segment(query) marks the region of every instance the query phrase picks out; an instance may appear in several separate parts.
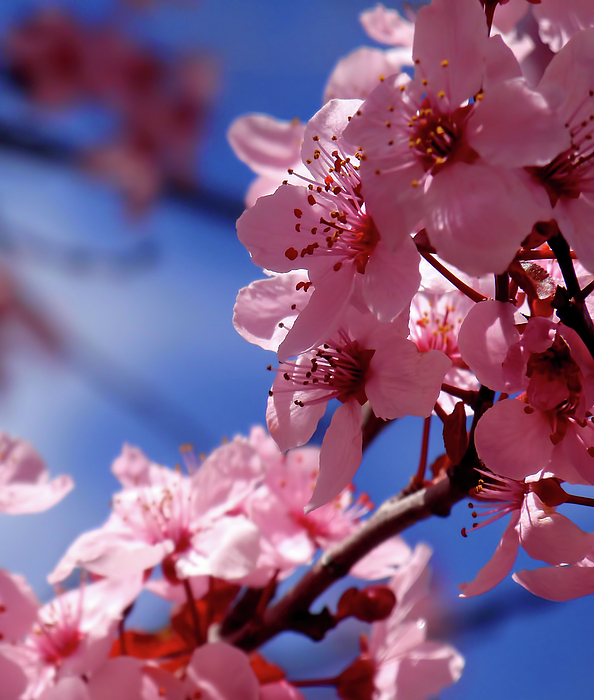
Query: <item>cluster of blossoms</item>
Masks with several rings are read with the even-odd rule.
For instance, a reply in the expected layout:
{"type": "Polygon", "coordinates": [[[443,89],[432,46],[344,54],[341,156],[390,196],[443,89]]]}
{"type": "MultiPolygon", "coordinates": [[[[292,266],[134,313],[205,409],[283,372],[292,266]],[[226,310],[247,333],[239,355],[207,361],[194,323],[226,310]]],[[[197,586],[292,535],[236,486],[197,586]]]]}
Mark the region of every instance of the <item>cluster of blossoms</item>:
{"type": "MultiPolygon", "coordinates": [[[[434,481],[447,478],[483,505],[489,522],[513,513],[494,557],[472,582],[461,586],[464,596],[477,595],[495,586],[512,570],[519,545],[549,567],[514,574],[514,579],[536,594],[558,601],[594,592],[594,538],[555,510],[562,504],[592,504],[587,497],[569,494],[561,484],[594,486],[594,330],[588,305],[594,266],[594,4],[577,0],[509,1],[435,0],[406,19],[380,5],[360,16],[368,35],[391,49],[360,49],[340,61],[327,84],[322,109],[306,124],[280,122],[260,114],[239,118],[228,133],[234,150],[259,176],[247,196],[248,209],[237,222],[238,237],[267,276],[240,291],[235,308],[235,328],[249,341],[277,353],[279,363],[268,401],[267,424],[281,451],[307,443],[331,398],[339,401],[321,446],[320,473],[308,510],[326,504],[349,483],[362,461],[362,445],[384,422],[407,415],[429,418],[433,412],[444,422],[446,456],[434,465],[434,481]],[[474,413],[469,433],[464,419],[474,413]]],[[[427,443],[413,487],[423,486],[427,443]]]]}
{"type": "MultiPolygon", "coordinates": [[[[356,533],[371,505],[364,496],[353,502],[352,490],[343,491],[330,503],[307,515],[302,511],[311,494],[318,469],[318,449],[302,448],[283,455],[263,429],[254,428],[249,438],[237,437],[200,462],[189,448],[182,449],[188,474],[150,462],[139,449],[126,446],[111,468],[123,488],[113,499],[113,513],[102,527],[78,537],[48,579],[55,584],[67,578],[76,566],[85,572],[77,589],[57,591],[56,598],[41,607],[23,577],[0,569],[0,668],[3,700],[102,700],[106,698],[190,700],[300,700],[299,685],[312,685],[312,680],[288,682],[282,669],[229,643],[238,629],[263,612],[278,582],[322,551],[356,533]],[[137,596],[146,589],[175,603],[170,624],[153,634],[125,629],[124,624],[137,596]]],[[[423,604],[427,594],[429,549],[421,544],[414,552],[397,536],[359,561],[350,574],[368,580],[391,577],[389,583],[349,589],[342,595],[334,614],[324,611],[327,630],[349,616],[371,624],[369,641],[362,636],[360,657],[335,679],[324,679],[346,700],[399,697],[397,688],[419,687],[416,697],[426,697],[459,678],[464,661],[452,647],[427,640],[423,604]]],[[[41,461],[27,444],[4,437],[0,498],[6,512],[24,512],[51,507],[73,485],[65,476],[46,483],[41,461]]]]}
{"type": "Polygon", "coordinates": [[[37,103],[56,108],[91,99],[115,113],[119,123],[119,132],[113,142],[94,148],[85,155],[85,163],[92,171],[108,177],[122,190],[132,211],[142,211],[172,182],[187,186],[193,181],[196,149],[216,89],[217,73],[212,59],[201,53],[173,64],[138,46],[129,37],[111,28],[92,29],[57,9],[41,11],[14,28],[5,39],[3,48],[10,74],[16,83],[37,103]]]}

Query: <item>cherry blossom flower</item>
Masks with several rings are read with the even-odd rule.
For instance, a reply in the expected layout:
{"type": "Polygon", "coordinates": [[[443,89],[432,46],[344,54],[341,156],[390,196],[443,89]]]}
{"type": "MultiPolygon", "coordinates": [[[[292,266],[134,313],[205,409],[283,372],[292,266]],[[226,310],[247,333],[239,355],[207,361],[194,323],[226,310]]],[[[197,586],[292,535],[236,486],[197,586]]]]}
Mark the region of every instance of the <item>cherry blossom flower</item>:
{"type": "Polygon", "coordinates": [[[594,552],[591,552],[579,562],[572,564],[567,564],[551,567],[544,567],[531,570],[523,570],[513,574],[513,579],[533,594],[546,599],[559,602],[571,600],[594,593],[594,552]]]}
{"type": "Polygon", "coordinates": [[[542,0],[538,3],[533,3],[528,0],[509,0],[509,2],[497,6],[494,18],[494,24],[506,31],[510,31],[527,13],[531,12],[538,25],[539,34],[541,41],[548,45],[551,51],[556,53],[578,32],[594,26],[594,8],[588,0],[542,0]]]}
{"type": "Polygon", "coordinates": [[[357,112],[343,136],[364,155],[361,167],[362,194],[381,235],[396,245],[424,222],[431,242],[441,257],[471,274],[502,273],[536,221],[550,219],[550,206],[544,197],[530,197],[529,179],[520,168],[531,165],[544,165],[559,148],[567,148],[569,140],[561,121],[542,95],[527,88],[516,60],[499,37],[488,38],[484,14],[479,3],[472,0],[437,0],[419,11],[413,49],[415,76],[411,82],[399,75],[382,81],[357,112]]]}
{"type": "Polygon", "coordinates": [[[79,589],[58,595],[54,600],[40,608],[31,592],[20,578],[2,573],[2,603],[4,610],[0,619],[3,638],[12,644],[0,643],[0,654],[21,667],[27,679],[27,689],[22,696],[23,700],[38,698],[59,682],[61,678],[89,676],[107,660],[115,635],[117,625],[124,611],[138,595],[142,587],[142,581],[140,575],[119,582],[103,581],[91,584],[82,584],[79,589]],[[11,582],[16,585],[8,596],[6,583],[11,582]],[[25,621],[29,622],[28,630],[24,629],[25,621]]]}
{"type": "MultiPolygon", "coordinates": [[[[353,489],[349,486],[328,503],[306,514],[304,510],[311,498],[315,487],[319,469],[319,449],[311,447],[290,450],[283,456],[273,439],[261,428],[252,428],[250,439],[267,465],[267,473],[263,483],[246,501],[245,508],[250,518],[258,527],[262,535],[261,545],[262,553],[259,566],[264,569],[256,572],[260,580],[269,581],[276,572],[282,579],[299,565],[310,564],[317,549],[326,550],[343,541],[360,527],[360,519],[367,514],[372,506],[364,493],[354,502],[353,489]]],[[[358,562],[350,574],[360,578],[377,579],[392,575],[395,569],[410,557],[410,549],[400,537],[394,537],[358,562]]],[[[251,575],[250,582],[256,579],[251,575]]]]}
{"type": "Polygon", "coordinates": [[[355,662],[338,677],[337,687],[341,697],[360,700],[396,700],[403,697],[412,700],[425,700],[459,679],[464,665],[464,658],[451,646],[427,640],[426,620],[422,616],[422,609],[427,597],[427,588],[430,574],[427,564],[432,552],[425,544],[417,546],[408,563],[389,581],[388,586],[395,596],[397,603],[388,619],[373,624],[369,643],[362,638],[362,653],[355,662]]]}
{"type": "Polygon", "coordinates": [[[13,439],[5,433],[0,433],[0,512],[11,514],[20,514],[40,512],[54,506],[68,494],[75,485],[69,476],[61,475],[49,481],[49,474],[42,459],[29,443],[19,439],[13,439]]]}
{"type": "Polygon", "coordinates": [[[113,513],[102,528],[84,534],[75,541],[49,578],[52,582],[63,580],[77,565],[102,576],[122,577],[151,568],[162,562],[167,573],[177,582],[176,577],[210,575],[225,578],[239,578],[250,572],[255,565],[259,551],[259,531],[242,515],[233,513],[262,478],[262,465],[255,451],[246,440],[238,437],[231,442],[216,449],[190,477],[152,464],[149,469],[130,449],[116,464],[116,473],[123,476],[126,487],[113,498],[113,513]],[[130,471],[141,484],[136,487],[130,486],[130,471]],[[132,466],[127,466],[132,456],[132,466]]]}
{"type": "Polygon", "coordinates": [[[493,557],[479,572],[473,582],[460,584],[461,597],[472,597],[490,590],[505,578],[514,565],[520,545],[533,558],[552,564],[574,564],[591,552],[594,541],[594,533],[585,533],[570,520],[555,511],[554,506],[564,502],[565,494],[556,479],[549,477],[542,478],[532,477],[526,481],[519,481],[481,471],[483,478],[472,496],[490,502],[486,504],[470,504],[473,508],[484,511],[479,513],[475,510],[472,516],[488,518],[483,523],[473,523],[474,530],[511,513],[511,517],[493,557]]]}
{"type": "Polygon", "coordinates": [[[531,318],[521,336],[514,323],[514,307],[510,304],[486,301],[479,304],[470,311],[460,331],[458,342],[463,357],[481,382],[494,390],[508,393],[525,392],[521,399],[502,399],[486,412],[477,425],[475,440],[479,456],[493,472],[520,480],[543,469],[570,483],[594,483],[593,465],[590,448],[594,445],[594,428],[586,414],[594,402],[594,360],[575,331],[563,325],[541,317],[531,318]]]}
{"type": "Polygon", "coordinates": [[[296,361],[281,363],[268,403],[267,418],[269,431],[282,451],[304,444],[310,439],[330,399],[336,398],[341,402],[324,437],[320,457],[320,473],[308,510],[319,507],[339,494],[351,480],[361,461],[361,406],[368,401],[377,418],[390,419],[409,415],[428,416],[432,411],[443,377],[451,365],[450,359],[435,349],[422,354],[406,336],[405,318],[389,324],[381,323],[370,314],[363,315],[352,308],[340,329],[320,347],[300,355],[296,361]]]}
{"type": "Polygon", "coordinates": [[[552,60],[538,85],[538,90],[543,93],[550,102],[555,104],[571,141],[570,145],[558,150],[554,157],[546,164],[528,169],[533,178],[533,186],[546,190],[553,208],[551,218],[555,218],[563,235],[578,255],[582,264],[590,271],[594,271],[594,247],[591,242],[590,227],[594,211],[594,147],[593,143],[594,129],[594,92],[592,88],[594,77],[594,29],[588,29],[575,35],[552,60]]]}
{"type": "Polygon", "coordinates": [[[312,177],[303,178],[307,186],[283,185],[271,196],[262,198],[237,221],[238,238],[250,251],[254,264],[279,273],[306,268],[313,290],[308,303],[296,319],[279,349],[279,358],[283,360],[318,344],[324,335],[334,331],[348,304],[356,303],[370,309],[381,321],[391,321],[405,308],[416,291],[420,280],[418,269],[419,256],[412,241],[407,239],[394,249],[387,246],[379,235],[372,219],[367,215],[364,203],[359,194],[360,183],[354,158],[341,151],[337,142],[349,116],[359,105],[359,101],[331,101],[308,124],[304,138],[303,157],[312,177]]]}
{"type": "MultiPolygon", "coordinates": [[[[458,332],[466,315],[474,304],[460,292],[454,291],[442,294],[431,294],[419,291],[412,300],[410,315],[410,337],[420,351],[439,350],[448,356],[452,362],[452,366],[444,378],[444,382],[460,389],[477,390],[480,385],[462,358],[457,343],[458,332]]],[[[456,400],[445,392],[441,392],[439,402],[446,411],[453,410],[456,400]]]]}

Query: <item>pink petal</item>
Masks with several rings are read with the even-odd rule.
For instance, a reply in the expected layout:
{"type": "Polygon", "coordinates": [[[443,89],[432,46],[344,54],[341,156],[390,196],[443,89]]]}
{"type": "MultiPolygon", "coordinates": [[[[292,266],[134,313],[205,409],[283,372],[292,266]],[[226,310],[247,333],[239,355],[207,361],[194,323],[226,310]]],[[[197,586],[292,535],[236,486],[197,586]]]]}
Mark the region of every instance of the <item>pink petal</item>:
{"type": "Polygon", "coordinates": [[[305,305],[310,297],[296,292],[296,285],[305,278],[303,272],[292,272],[282,275],[277,275],[253,282],[239,291],[234,308],[233,324],[238,333],[246,340],[265,349],[276,352],[287,333],[286,325],[290,328],[301,309],[291,307],[299,303],[305,305]],[[283,327],[278,326],[282,321],[283,327]]]}
{"type": "Polygon", "coordinates": [[[30,629],[37,617],[39,606],[36,596],[22,575],[12,574],[5,570],[0,570],[0,602],[2,609],[0,616],[0,639],[7,643],[17,643],[30,629]]]}
{"type": "Polygon", "coordinates": [[[75,677],[67,677],[59,680],[57,684],[43,693],[40,700],[94,700],[90,694],[87,685],[82,679],[75,677]]]}
{"type": "Polygon", "coordinates": [[[396,679],[396,690],[397,696],[411,700],[425,700],[430,696],[435,696],[441,689],[454,683],[460,678],[465,662],[463,657],[451,646],[435,642],[427,641],[419,645],[406,654],[399,664],[396,679]]]}
{"type": "Polygon", "coordinates": [[[418,13],[413,48],[413,59],[421,61],[415,69],[415,79],[417,74],[428,81],[428,89],[433,94],[444,91],[448,105],[454,110],[466,100],[479,92],[482,86],[483,76],[483,56],[488,40],[488,34],[485,16],[480,4],[472,0],[433,0],[432,4],[422,8],[418,13]],[[442,64],[443,60],[448,62],[446,68],[442,64]]]}
{"type": "Polygon", "coordinates": [[[394,575],[394,569],[406,563],[411,557],[412,552],[410,548],[401,537],[396,536],[387,540],[357,562],[350,570],[349,575],[358,578],[370,580],[383,578],[394,575]]]}
{"type": "Polygon", "coordinates": [[[332,335],[349,304],[354,281],[354,277],[357,273],[351,264],[343,264],[339,271],[334,270],[333,266],[329,266],[323,274],[315,276],[313,292],[309,293],[309,301],[299,314],[278,350],[278,359],[282,362],[293,356],[317,346],[332,335]]]}
{"type": "MultiPolygon", "coordinates": [[[[522,77],[522,70],[513,52],[500,35],[495,35],[490,38],[486,46],[485,59],[485,75],[484,86],[485,92],[488,92],[490,87],[505,80],[509,80],[522,77]]],[[[519,0],[520,2],[525,3],[525,0],[519,0]]],[[[498,10],[502,5],[498,5],[498,10]]]]}
{"type": "Polygon", "coordinates": [[[112,464],[111,471],[125,488],[129,487],[132,488],[142,486],[149,485],[149,472],[151,464],[147,457],[140,448],[125,444],[122,449],[122,453],[112,464]]]}
{"type": "Polygon", "coordinates": [[[533,8],[533,13],[539,25],[539,34],[542,41],[550,47],[552,51],[557,52],[566,44],[571,37],[583,30],[588,30],[594,23],[594,7],[589,0],[547,0],[542,6],[538,5],[533,8]]]}
{"type": "Polygon", "coordinates": [[[228,139],[237,157],[249,166],[254,172],[277,180],[277,184],[280,184],[279,174],[300,162],[300,151],[305,125],[296,120],[290,121],[282,121],[264,114],[249,114],[235,120],[228,131],[228,139]]]}
{"type": "MultiPolygon", "coordinates": [[[[287,389],[287,383],[280,371],[273,384],[272,393],[268,400],[266,418],[269,431],[282,452],[307,443],[316,429],[318,422],[325,412],[327,402],[313,403],[306,403],[309,400],[323,397],[325,393],[322,389],[318,392],[291,391],[287,389]],[[303,405],[296,405],[296,401],[305,403],[303,405]]],[[[302,354],[297,360],[297,365],[310,364],[310,358],[302,354]]]]}
{"type": "Polygon", "coordinates": [[[534,493],[528,493],[521,511],[520,528],[520,540],[524,549],[531,557],[552,565],[565,564],[574,564],[585,558],[594,548],[594,533],[586,533],[566,517],[546,507],[534,493]]]}
{"type": "Polygon", "coordinates": [[[401,72],[403,67],[412,65],[412,58],[410,49],[394,49],[390,51],[366,47],[361,47],[339,61],[328,79],[324,94],[324,102],[337,98],[355,98],[363,100],[377,87],[382,78],[401,72]]]}
{"type": "Polygon", "coordinates": [[[194,651],[187,669],[187,684],[189,689],[198,689],[201,693],[200,700],[255,700],[259,700],[259,685],[255,675],[252,670],[247,657],[243,652],[236,648],[222,643],[205,644],[194,651]]]}
{"type": "MultiPolygon", "coordinates": [[[[260,198],[251,209],[246,210],[237,222],[237,234],[240,241],[249,251],[254,263],[260,267],[278,272],[287,272],[307,266],[309,269],[321,264],[326,269],[329,265],[326,256],[311,255],[304,252],[310,244],[317,242],[311,232],[312,229],[320,229],[320,217],[326,214],[326,209],[315,201],[307,187],[286,184],[281,186],[271,195],[260,198]]],[[[321,237],[320,246],[326,241],[321,237]]]]}
{"type": "Polygon", "coordinates": [[[425,417],[431,414],[440,391],[443,378],[451,366],[451,361],[443,352],[432,350],[425,352],[419,352],[413,342],[400,338],[393,338],[390,344],[384,344],[377,348],[370,364],[370,372],[366,387],[366,392],[375,415],[384,419],[392,419],[409,415],[425,417]]]}
{"type": "Polygon", "coordinates": [[[243,516],[220,517],[211,527],[200,530],[192,539],[192,547],[182,554],[175,565],[178,576],[185,577],[208,575],[229,580],[241,578],[251,573],[255,568],[260,550],[260,533],[257,527],[243,516]]]}
{"type": "Polygon", "coordinates": [[[377,4],[373,9],[362,12],[359,17],[362,26],[370,37],[379,43],[395,46],[397,45],[408,46],[412,45],[414,33],[414,23],[404,18],[395,9],[388,9],[381,4],[377,4]]]}
{"type": "Polygon", "coordinates": [[[514,574],[513,579],[533,594],[552,601],[564,601],[571,600],[594,593],[594,567],[590,566],[581,567],[573,565],[571,566],[564,566],[541,568],[534,570],[523,570],[514,574]]]}
{"type": "Polygon", "coordinates": [[[192,489],[196,492],[194,516],[199,517],[205,516],[212,520],[234,509],[253,491],[255,487],[264,477],[265,469],[256,451],[246,438],[236,437],[232,441],[217,448],[211,453],[192,477],[192,489]]]}
{"type": "Polygon", "coordinates": [[[141,662],[135,658],[123,656],[110,659],[90,678],[87,686],[91,700],[103,700],[107,697],[111,700],[143,700],[141,692],[142,683],[141,662]]]}
{"type": "Polygon", "coordinates": [[[463,359],[470,367],[481,383],[494,390],[514,393],[524,388],[526,380],[519,386],[511,386],[504,375],[503,366],[510,348],[520,340],[521,336],[515,326],[515,307],[508,303],[492,301],[484,301],[471,308],[461,326],[458,338],[458,346],[463,359]]]}
{"type": "Polygon", "coordinates": [[[519,546],[519,540],[517,528],[520,518],[520,512],[513,512],[510,521],[503,534],[499,544],[493,556],[479,572],[474,580],[468,583],[460,584],[458,588],[462,591],[460,598],[473,597],[489,591],[502,581],[511,570],[516,559],[519,546]]]}
{"type": "Polygon", "coordinates": [[[475,435],[475,442],[480,459],[494,472],[521,481],[527,476],[546,468],[549,462],[553,448],[550,438],[551,430],[548,420],[540,411],[526,412],[527,405],[521,401],[513,399],[508,399],[498,402],[484,414],[477,424],[475,435]]]}
{"type": "Polygon", "coordinates": [[[540,93],[530,89],[521,77],[494,85],[485,91],[483,99],[478,103],[469,120],[466,136],[471,147],[492,165],[510,168],[529,166],[545,166],[561,152],[569,148],[571,139],[568,131],[562,121],[540,93]]]}
{"type": "Polygon", "coordinates": [[[330,425],[324,437],[320,454],[320,468],[315,488],[311,498],[305,509],[306,514],[329,502],[343,491],[352,480],[361,462],[362,457],[361,408],[356,400],[352,399],[337,408],[334,414],[330,425]]]}
{"type": "Polygon", "coordinates": [[[564,198],[560,200],[554,210],[554,214],[563,233],[570,245],[578,255],[580,261],[588,271],[594,272],[594,243],[591,228],[594,215],[594,198],[583,196],[575,199],[564,198]]]}
{"type": "Polygon", "coordinates": [[[393,250],[382,240],[379,241],[368,262],[364,275],[355,277],[355,281],[361,283],[363,298],[368,307],[381,322],[390,322],[409,305],[412,298],[419,288],[421,277],[419,270],[420,256],[411,238],[406,237],[400,245],[393,250]]]}
{"type": "Polygon", "coordinates": [[[426,194],[426,210],[425,221],[430,240],[441,257],[467,273],[479,277],[490,272],[497,274],[504,272],[513,258],[522,241],[530,232],[537,221],[550,219],[550,206],[542,204],[533,197],[525,181],[525,173],[501,168],[490,167],[480,160],[472,164],[455,162],[434,177],[426,194]]]}
{"type": "Polygon", "coordinates": [[[29,682],[24,670],[24,664],[19,663],[19,660],[13,652],[15,647],[8,646],[0,647],[0,677],[2,680],[2,691],[6,700],[19,700],[23,697],[29,682]]]}
{"type": "Polygon", "coordinates": [[[31,484],[11,484],[4,487],[0,486],[0,511],[9,514],[23,514],[40,512],[51,508],[63,499],[74,487],[74,483],[70,476],[63,475],[56,477],[47,483],[31,484]]]}

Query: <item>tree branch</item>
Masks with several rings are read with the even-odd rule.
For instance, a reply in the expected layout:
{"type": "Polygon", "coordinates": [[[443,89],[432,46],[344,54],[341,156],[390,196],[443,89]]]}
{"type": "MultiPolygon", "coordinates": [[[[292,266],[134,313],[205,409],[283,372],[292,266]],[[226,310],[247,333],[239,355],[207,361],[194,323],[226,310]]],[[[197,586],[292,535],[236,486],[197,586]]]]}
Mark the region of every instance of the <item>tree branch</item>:
{"type": "Polygon", "coordinates": [[[347,575],[354,564],[383,542],[413,525],[434,515],[442,517],[449,515],[452,506],[467,496],[467,492],[460,491],[448,477],[436,484],[403,498],[395,496],[383,503],[369,520],[365,521],[359,530],[322,556],[295,586],[265,612],[260,620],[254,620],[236,633],[226,637],[225,641],[248,651],[255,649],[282,631],[298,627],[299,618],[309,617],[309,608],[316,599],[335,582],[347,575]]]}

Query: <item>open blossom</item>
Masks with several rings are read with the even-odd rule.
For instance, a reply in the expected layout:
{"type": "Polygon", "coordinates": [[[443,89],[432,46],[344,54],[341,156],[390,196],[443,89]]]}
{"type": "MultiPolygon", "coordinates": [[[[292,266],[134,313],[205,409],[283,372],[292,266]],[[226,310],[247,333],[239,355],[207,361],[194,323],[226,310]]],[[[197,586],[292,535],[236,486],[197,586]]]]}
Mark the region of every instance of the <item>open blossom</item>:
{"type": "Polygon", "coordinates": [[[369,642],[362,638],[362,655],[339,676],[337,685],[340,697],[355,700],[425,700],[459,679],[464,665],[464,658],[451,646],[427,639],[427,625],[422,613],[422,607],[426,600],[430,572],[427,564],[432,552],[426,545],[419,544],[410,559],[386,585],[394,593],[397,603],[392,612],[386,619],[373,624],[369,642]]]}
{"type": "Polygon", "coordinates": [[[157,465],[150,465],[133,450],[127,450],[116,464],[116,474],[122,478],[125,488],[114,496],[112,514],[102,528],[83,534],[75,541],[49,578],[53,581],[63,580],[77,565],[102,576],[122,577],[151,568],[161,562],[172,578],[206,575],[237,579],[250,572],[255,565],[259,551],[259,531],[245,516],[233,512],[262,479],[262,465],[255,451],[245,439],[236,438],[231,442],[216,449],[195,472],[188,476],[157,465]],[[138,480],[139,486],[130,485],[133,480],[138,480]]]}
{"type": "Polygon", "coordinates": [[[268,403],[267,418],[269,430],[282,451],[304,444],[310,439],[329,401],[335,397],[341,402],[324,437],[320,457],[320,473],[308,509],[319,507],[339,494],[352,479],[362,459],[361,407],[368,401],[376,416],[385,420],[408,415],[428,416],[432,410],[444,376],[452,363],[442,352],[431,350],[422,354],[407,338],[406,318],[390,323],[380,323],[372,314],[362,314],[351,309],[341,328],[317,348],[302,354],[294,361],[282,363],[277,372],[268,403]]]}
{"type": "Polygon", "coordinates": [[[0,618],[0,629],[4,642],[0,644],[0,656],[21,668],[26,678],[26,689],[19,695],[10,696],[7,700],[33,700],[42,696],[65,677],[89,677],[107,660],[119,622],[125,609],[132,603],[143,587],[140,575],[118,582],[102,581],[90,584],[82,584],[80,588],[59,595],[47,604],[39,608],[36,600],[21,578],[0,571],[0,592],[2,603],[0,618]]]}
{"type": "Polygon", "coordinates": [[[354,303],[370,309],[381,321],[391,321],[406,307],[419,285],[419,256],[410,237],[397,246],[387,247],[361,199],[357,160],[354,154],[341,151],[340,136],[349,116],[358,108],[359,101],[332,101],[316,114],[306,127],[302,156],[309,170],[309,177],[301,177],[302,185],[284,184],[271,196],[262,198],[237,221],[238,238],[248,249],[256,265],[280,273],[306,268],[308,276],[303,283],[314,285],[309,301],[294,322],[278,351],[281,360],[319,344],[325,334],[333,332],[348,305],[354,303]]]}
{"type": "Polygon", "coordinates": [[[472,525],[476,529],[511,513],[510,519],[493,556],[479,572],[474,580],[460,585],[461,597],[469,597],[479,595],[493,588],[509,574],[515,562],[520,544],[531,557],[553,565],[577,563],[590,553],[594,544],[594,533],[585,533],[568,518],[556,512],[554,507],[564,501],[565,494],[556,480],[550,477],[543,478],[533,477],[525,481],[515,481],[502,476],[482,472],[483,477],[473,496],[487,503],[474,503],[474,516],[487,518],[484,522],[472,525]]]}
{"type": "Polygon", "coordinates": [[[550,218],[556,220],[563,235],[578,255],[582,264],[590,271],[594,271],[594,247],[591,234],[591,222],[594,215],[594,122],[592,118],[594,112],[594,28],[577,33],[552,60],[538,85],[538,89],[556,108],[565,126],[570,143],[557,151],[547,164],[527,169],[532,176],[531,186],[535,189],[546,192],[553,208],[550,218]]]}
{"type": "Polygon", "coordinates": [[[551,218],[547,199],[531,197],[524,166],[545,164],[555,152],[568,146],[569,139],[559,118],[541,95],[527,88],[516,60],[499,37],[488,38],[483,8],[474,0],[437,0],[419,11],[413,48],[415,75],[413,81],[399,76],[386,79],[366,100],[345,131],[345,138],[362,152],[364,160],[361,167],[362,191],[368,209],[381,234],[395,245],[424,223],[437,254],[466,272],[477,275],[504,271],[521,243],[537,221],[551,218]]]}
{"type": "Polygon", "coordinates": [[[74,483],[69,476],[61,475],[49,481],[49,474],[42,459],[29,443],[19,439],[13,439],[5,433],[0,433],[0,512],[11,514],[19,514],[40,512],[52,507],[60,501],[72,490],[74,483]]]}
{"type": "MultiPolygon", "coordinates": [[[[410,337],[420,351],[439,350],[448,356],[453,363],[444,378],[444,382],[460,389],[477,390],[479,385],[476,378],[462,358],[457,343],[458,333],[463,320],[472,306],[472,302],[460,292],[456,291],[440,294],[432,294],[425,292],[418,292],[412,300],[410,315],[410,337]]],[[[441,392],[439,400],[444,410],[453,409],[455,402],[447,393],[441,392]]]]}
{"type": "MultiPolygon", "coordinates": [[[[331,501],[308,513],[303,512],[313,494],[319,470],[319,448],[307,447],[291,450],[283,456],[273,439],[268,436],[262,428],[252,428],[250,438],[268,468],[263,484],[246,500],[245,508],[250,518],[258,527],[262,535],[261,544],[262,553],[259,565],[266,567],[258,575],[268,581],[276,571],[282,579],[297,566],[310,563],[318,549],[326,550],[343,541],[358,530],[361,524],[360,519],[367,514],[372,505],[364,493],[354,502],[352,488],[347,487],[331,501]]],[[[401,538],[394,537],[358,562],[351,571],[351,575],[361,578],[377,579],[391,575],[395,568],[408,559],[411,551],[401,538]]]]}
{"type": "Polygon", "coordinates": [[[470,311],[460,332],[459,343],[462,355],[482,383],[497,391],[509,393],[523,392],[521,399],[506,399],[498,402],[486,412],[477,425],[475,439],[479,456],[492,471],[519,480],[543,469],[566,481],[573,483],[594,483],[594,461],[591,454],[594,443],[594,427],[587,413],[594,403],[594,361],[576,332],[565,326],[541,317],[531,318],[521,335],[514,323],[514,307],[510,304],[486,301],[479,304],[470,311]]]}

